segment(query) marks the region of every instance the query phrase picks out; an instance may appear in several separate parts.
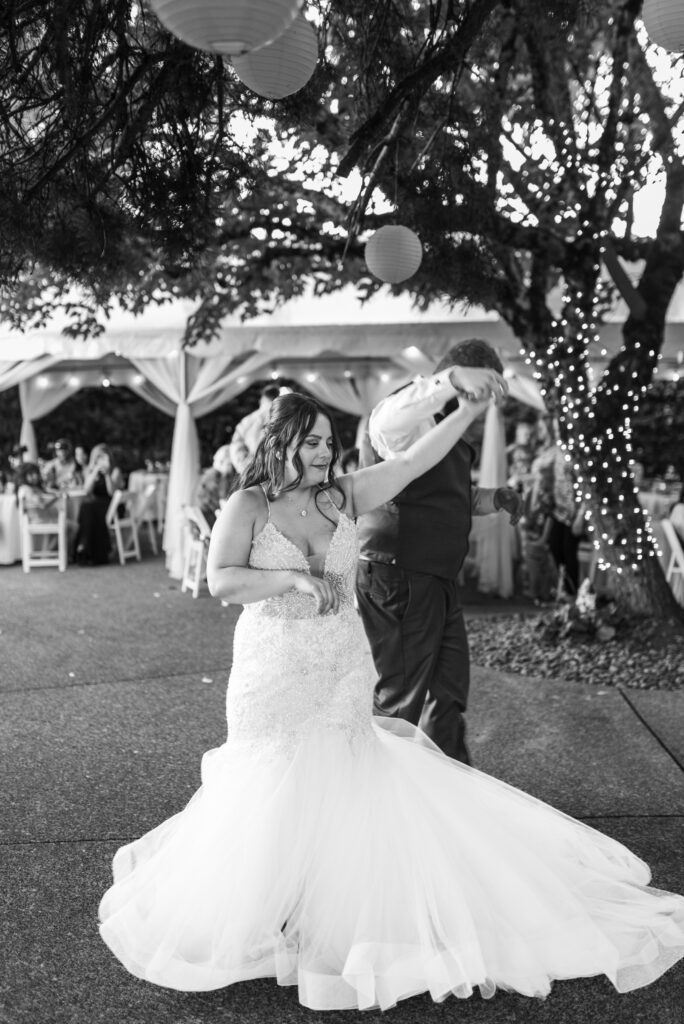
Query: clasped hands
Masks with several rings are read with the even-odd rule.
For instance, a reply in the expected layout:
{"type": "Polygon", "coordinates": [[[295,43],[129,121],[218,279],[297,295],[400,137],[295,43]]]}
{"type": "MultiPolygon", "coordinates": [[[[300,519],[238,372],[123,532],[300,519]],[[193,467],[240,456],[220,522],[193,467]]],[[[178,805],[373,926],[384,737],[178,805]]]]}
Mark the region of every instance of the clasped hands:
{"type": "Polygon", "coordinates": [[[293,584],[295,590],[314,598],[317,612],[322,615],[331,612],[335,615],[339,609],[339,594],[337,589],[328,579],[301,572],[296,572],[293,584]]]}
{"type": "Polygon", "coordinates": [[[485,407],[492,398],[497,406],[508,393],[508,386],[502,375],[490,368],[480,368],[457,366],[453,366],[448,372],[450,382],[457,392],[459,399],[474,404],[484,403],[485,407]]]}

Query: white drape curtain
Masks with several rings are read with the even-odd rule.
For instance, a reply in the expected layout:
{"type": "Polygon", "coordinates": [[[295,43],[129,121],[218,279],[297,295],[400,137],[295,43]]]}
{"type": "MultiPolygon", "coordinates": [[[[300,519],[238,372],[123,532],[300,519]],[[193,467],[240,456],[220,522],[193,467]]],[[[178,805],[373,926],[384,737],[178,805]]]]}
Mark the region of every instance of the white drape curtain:
{"type": "MultiPolygon", "coordinates": [[[[0,391],[19,385],[20,389],[20,401],[22,413],[22,425],[19,442],[26,445],[30,459],[34,462],[38,456],[37,445],[32,420],[40,416],[31,410],[33,400],[25,394],[22,396],[21,386],[26,382],[31,382],[33,378],[56,363],[60,361],[60,357],[52,355],[46,355],[33,360],[22,360],[0,361],[0,391]]],[[[50,411],[63,399],[59,399],[45,411],[50,411]]]]}
{"type": "Polygon", "coordinates": [[[35,462],[38,457],[37,439],[35,434],[34,421],[39,419],[46,415],[77,391],[79,386],[75,386],[69,383],[69,378],[65,375],[58,375],[55,380],[51,379],[49,388],[41,386],[41,377],[34,377],[23,380],[19,383],[19,393],[22,416],[22,422],[20,442],[27,447],[30,460],[35,462]]]}
{"type": "Polygon", "coordinates": [[[211,412],[242,391],[263,366],[271,361],[271,356],[257,354],[237,364],[232,354],[201,358],[182,351],[160,359],[131,359],[133,364],[145,378],[145,383],[134,388],[146,398],[152,389],[158,397],[157,406],[175,415],[164,531],[162,545],[166,555],[166,567],[171,577],[181,579],[183,572],[185,531],[183,525],[183,506],[193,502],[200,471],[200,448],[195,419],[211,412]]]}
{"type": "Polygon", "coordinates": [[[411,378],[402,370],[389,369],[377,374],[370,373],[363,377],[346,377],[342,375],[317,375],[314,380],[310,380],[305,373],[295,372],[295,378],[312,394],[325,404],[360,417],[367,416],[380,400],[411,378]]]}
{"type": "MultiPolygon", "coordinates": [[[[485,593],[493,593],[509,598],[513,593],[513,554],[516,541],[514,528],[510,525],[508,516],[504,513],[483,517],[479,523],[475,521],[475,532],[477,547],[476,557],[479,574],[478,588],[485,593]]],[[[484,428],[480,467],[479,483],[481,487],[494,488],[505,485],[507,477],[507,467],[505,447],[505,433],[503,415],[500,408],[492,403],[487,409],[484,428]]]]}

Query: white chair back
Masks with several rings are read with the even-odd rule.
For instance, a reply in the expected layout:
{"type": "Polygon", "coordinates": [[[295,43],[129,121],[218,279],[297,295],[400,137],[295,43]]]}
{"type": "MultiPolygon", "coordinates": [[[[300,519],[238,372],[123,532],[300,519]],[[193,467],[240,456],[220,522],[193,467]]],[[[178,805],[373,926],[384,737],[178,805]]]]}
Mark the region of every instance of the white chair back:
{"type": "Polygon", "coordinates": [[[669,583],[673,576],[680,575],[684,580],[684,550],[678,534],[672,522],[668,519],[663,519],[661,523],[665,537],[668,543],[670,550],[670,556],[666,573],[666,579],[669,583]]]}
{"type": "Polygon", "coordinates": [[[66,512],[66,496],[62,493],[56,503],[57,516],[55,521],[47,522],[34,521],[21,498],[20,502],[20,527],[23,571],[27,573],[34,567],[57,567],[60,572],[66,571],[68,559],[67,525],[66,512]]]}
{"type": "Polygon", "coordinates": [[[142,527],[146,527],[150,546],[154,554],[158,555],[158,549],[155,522],[157,518],[157,484],[153,482],[146,484],[142,492],[132,495],[137,498],[137,504],[135,508],[135,518],[137,522],[139,532],[142,527]]]}
{"type": "Polygon", "coordinates": [[[198,598],[200,586],[206,574],[206,558],[208,545],[211,535],[211,529],[204,515],[198,506],[184,505],[183,510],[185,526],[185,542],[184,563],[181,591],[191,590],[193,598],[198,598]]]}
{"type": "Polygon", "coordinates": [[[137,522],[133,510],[134,498],[130,492],[125,490],[116,490],[112,496],[106,514],[106,522],[115,539],[119,560],[122,567],[129,558],[141,561],[137,522]]]}

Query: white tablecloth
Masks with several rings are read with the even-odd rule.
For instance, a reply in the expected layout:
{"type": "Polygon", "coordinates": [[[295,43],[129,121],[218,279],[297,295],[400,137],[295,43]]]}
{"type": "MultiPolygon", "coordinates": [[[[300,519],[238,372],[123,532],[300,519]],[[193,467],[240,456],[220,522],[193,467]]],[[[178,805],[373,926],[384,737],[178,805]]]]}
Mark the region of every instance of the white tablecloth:
{"type": "Polygon", "coordinates": [[[85,490],[79,489],[75,489],[66,491],[66,504],[67,522],[75,524],[78,522],[78,516],[81,505],[85,496],[85,490]]]}
{"type": "Polygon", "coordinates": [[[0,494],[0,564],[12,564],[21,560],[20,523],[19,511],[15,494],[0,494]]]}
{"type": "Polygon", "coordinates": [[[128,481],[128,490],[137,495],[142,495],[148,485],[153,483],[155,487],[153,508],[155,509],[155,518],[160,529],[164,525],[166,504],[168,490],[169,474],[162,472],[149,472],[145,470],[138,470],[130,473],[128,481]]]}

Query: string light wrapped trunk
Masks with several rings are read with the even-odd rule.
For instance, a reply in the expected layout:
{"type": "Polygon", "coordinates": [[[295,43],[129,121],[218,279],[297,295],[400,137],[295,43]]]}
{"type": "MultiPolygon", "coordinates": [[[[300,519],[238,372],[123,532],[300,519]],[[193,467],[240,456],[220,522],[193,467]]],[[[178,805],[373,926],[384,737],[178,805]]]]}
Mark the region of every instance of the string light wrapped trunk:
{"type": "Polygon", "coordinates": [[[182,41],[195,48],[233,57],[252,52],[271,43],[285,31],[298,13],[302,0],[150,0],[150,5],[163,25],[182,41]]]}
{"type": "Polygon", "coordinates": [[[407,280],[415,274],[422,262],[422,245],[417,235],[409,228],[399,225],[386,225],[377,230],[366,243],[364,255],[367,267],[374,276],[386,283],[395,284],[407,280]]]}
{"type": "Polygon", "coordinates": [[[269,99],[281,99],[298,91],[309,81],[316,67],[318,56],[318,42],[315,30],[303,16],[299,15],[276,40],[254,52],[233,59],[233,66],[239,79],[255,93],[269,99]]]}
{"type": "Polygon", "coordinates": [[[642,320],[632,320],[635,333],[617,365],[616,360],[598,382],[591,382],[587,351],[599,345],[599,301],[597,282],[606,236],[585,221],[582,226],[585,259],[566,275],[561,315],[550,322],[554,338],[548,348],[545,338],[539,338],[536,359],[528,355],[548,403],[559,412],[562,449],[573,470],[576,500],[588,511],[587,534],[600,555],[599,568],[610,569],[615,575],[617,596],[634,611],[651,614],[658,606],[665,615],[672,598],[658,563],[657,550],[648,517],[640,505],[633,475],[632,420],[648,384],[648,367],[640,355],[645,349],[653,366],[657,360],[656,340],[649,337],[648,328],[656,329],[642,320]]]}

